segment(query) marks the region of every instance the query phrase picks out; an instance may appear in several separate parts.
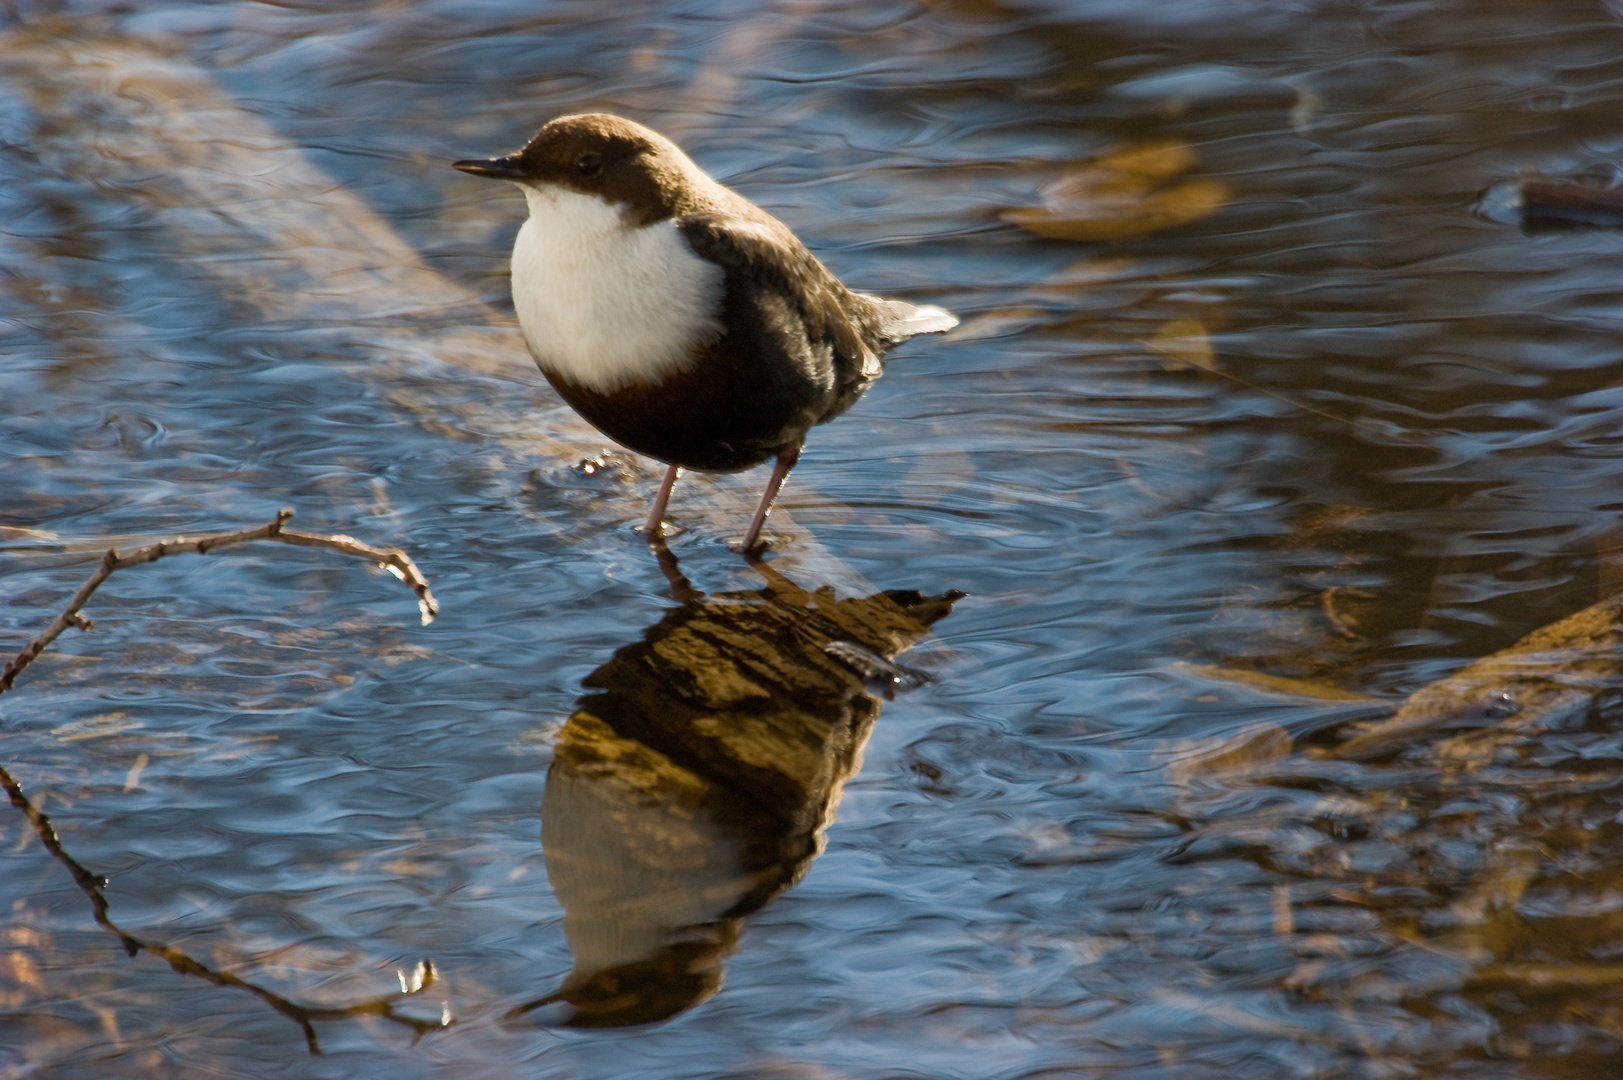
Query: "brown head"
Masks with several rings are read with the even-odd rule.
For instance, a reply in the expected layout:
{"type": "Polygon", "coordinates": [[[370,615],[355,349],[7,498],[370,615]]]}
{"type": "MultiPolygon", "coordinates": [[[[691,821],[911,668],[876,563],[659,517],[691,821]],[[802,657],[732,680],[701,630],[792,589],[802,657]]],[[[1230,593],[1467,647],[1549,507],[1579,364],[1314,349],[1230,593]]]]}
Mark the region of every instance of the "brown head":
{"type": "Polygon", "coordinates": [[[594,195],[625,208],[626,216],[639,225],[678,215],[714,208],[730,195],[699,169],[676,145],[645,126],[615,115],[598,113],[566,116],[549,121],[520,151],[494,159],[457,161],[453,167],[466,172],[530,186],[555,185],[575,192],[594,195]]]}

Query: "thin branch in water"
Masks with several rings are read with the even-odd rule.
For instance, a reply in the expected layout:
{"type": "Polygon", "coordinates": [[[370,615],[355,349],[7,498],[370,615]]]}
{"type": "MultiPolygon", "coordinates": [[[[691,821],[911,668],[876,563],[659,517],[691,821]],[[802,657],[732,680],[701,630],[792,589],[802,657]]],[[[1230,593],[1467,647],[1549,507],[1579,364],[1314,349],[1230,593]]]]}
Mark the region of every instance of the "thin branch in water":
{"type": "Polygon", "coordinates": [[[17,676],[70,626],[90,630],[92,623],[79,612],[99,586],[118,568],[153,562],[173,554],[206,554],[215,549],[255,541],[269,541],[304,547],[324,548],[374,561],[416,591],[423,625],[431,622],[439,611],[428,582],[411,558],[401,549],[376,547],[342,534],[325,535],[287,530],[283,526],[294,515],[291,509],[282,509],[274,521],[255,528],[195,537],[179,537],[154,543],[125,554],[109,548],[97,569],[48,627],[7,664],[0,676],[0,694],[12,689],[17,676]]]}
{"type": "Polygon", "coordinates": [[[215,970],[174,947],[139,939],[112,922],[103,889],[108,881],[92,873],[67,852],[48,816],[32,804],[18,782],[0,765],[0,783],[14,807],[23,812],[47,851],[68,869],[75,883],[90,901],[95,921],[119,940],[131,958],[144,951],[163,958],[175,972],[197,977],[218,986],[240,989],[250,993],[299,1026],[311,1054],[321,1053],[313,1022],[374,1015],[412,1030],[415,1038],[453,1023],[445,1009],[438,1020],[419,1019],[397,1013],[395,997],[416,995],[433,985],[436,973],[431,961],[423,960],[409,982],[401,975],[401,993],[387,995],[348,1006],[328,1007],[305,1006],[227,972],[215,970]]]}

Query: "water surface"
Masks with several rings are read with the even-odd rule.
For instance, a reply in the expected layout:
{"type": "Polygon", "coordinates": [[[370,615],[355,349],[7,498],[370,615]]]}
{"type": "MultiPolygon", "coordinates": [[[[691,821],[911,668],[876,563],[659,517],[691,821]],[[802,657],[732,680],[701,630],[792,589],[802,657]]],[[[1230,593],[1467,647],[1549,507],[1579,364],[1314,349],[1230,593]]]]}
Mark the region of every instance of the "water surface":
{"type": "Polygon", "coordinates": [[[91,603],[96,630],[65,636],[2,702],[0,761],[104,890],[108,920],[145,947],[133,958],[23,812],[0,818],[0,1076],[1175,1077],[1606,1076],[1623,1060],[1623,923],[1617,920],[1621,738],[1609,683],[1572,713],[1520,726],[1474,758],[1433,739],[1360,763],[1318,753],[1415,690],[1598,600],[1616,585],[1621,237],[1612,231],[1523,232],[1505,195],[1522,169],[1609,183],[1617,179],[1623,36],[1619,13],[1595,2],[897,3],[83,3],[14,5],[0,50],[0,626],[15,648],[51,620],[108,545],[259,524],[289,505],[299,526],[409,549],[445,608],[425,627],[399,583],[329,554],[272,547],[122,570],[91,603]],[[672,135],[707,169],[783,218],[853,287],[947,305],[965,320],[950,336],[906,345],[856,410],[813,435],[770,532],[796,605],[730,551],[761,475],[693,483],[673,505],[683,591],[635,535],[659,469],[613,452],[558,406],[516,343],[504,267],[522,200],[447,165],[512,149],[554,114],[621,111],[672,135]],[[570,1027],[554,996],[576,970],[568,891],[544,847],[543,809],[560,799],[560,746],[636,758],[596,776],[652,795],[592,842],[691,854],[655,935],[704,930],[702,973],[664,1020],[628,1027],[570,1027]],[[721,769],[708,742],[579,727],[615,670],[709,609],[764,602],[791,621],[803,664],[756,670],[765,631],[741,629],[726,662],[769,682],[821,671],[772,721],[804,732],[828,768],[791,798],[767,770],[721,769]],[[930,629],[873,642],[826,612],[905,590],[968,594],[930,629]],[[1211,668],[1304,679],[1376,702],[1260,690],[1211,668]],[[778,824],[745,828],[725,799],[744,798],[778,824]],[[722,846],[655,842],[675,821],[722,846]],[[1118,168],[1131,153],[1167,154],[1145,174],[1118,168]]]}

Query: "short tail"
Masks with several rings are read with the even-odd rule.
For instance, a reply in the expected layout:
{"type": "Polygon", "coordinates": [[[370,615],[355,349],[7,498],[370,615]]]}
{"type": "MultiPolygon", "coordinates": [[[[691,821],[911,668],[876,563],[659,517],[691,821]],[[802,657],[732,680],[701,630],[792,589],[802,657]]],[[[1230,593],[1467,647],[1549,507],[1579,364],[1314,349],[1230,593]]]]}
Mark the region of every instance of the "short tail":
{"type": "Polygon", "coordinates": [[[897,344],[917,334],[946,332],[959,324],[959,320],[943,308],[933,305],[914,305],[901,301],[884,299],[866,294],[857,294],[870,304],[877,336],[887,345],[897,344]]]}

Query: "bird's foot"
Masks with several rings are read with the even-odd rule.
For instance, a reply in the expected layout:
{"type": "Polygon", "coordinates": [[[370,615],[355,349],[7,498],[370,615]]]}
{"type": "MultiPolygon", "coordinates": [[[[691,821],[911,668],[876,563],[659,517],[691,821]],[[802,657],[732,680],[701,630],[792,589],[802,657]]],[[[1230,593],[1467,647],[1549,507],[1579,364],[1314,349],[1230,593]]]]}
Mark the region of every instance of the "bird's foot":
{"type": "Polygon", "coordinates": [[[746,548],[741,540],[737,541],[729,541],[725,544],[729,550],[752,562],[760,561],[766,553],[777,546],[776,539],[763,535],[758,537],[753,545],[746,548]]]}
{"type": "Polygon", "coordinates": [[[646,525],[638,526],[636,531],[650,541],[667,539],[681,536],[690,531],[688,527],[662,520],[657,526],[651,528],[646,525]]]}

